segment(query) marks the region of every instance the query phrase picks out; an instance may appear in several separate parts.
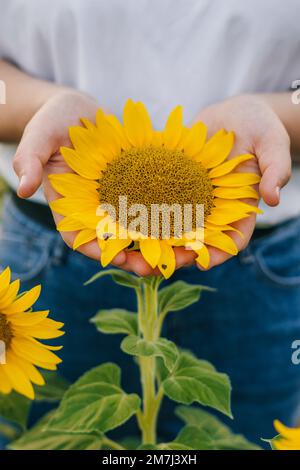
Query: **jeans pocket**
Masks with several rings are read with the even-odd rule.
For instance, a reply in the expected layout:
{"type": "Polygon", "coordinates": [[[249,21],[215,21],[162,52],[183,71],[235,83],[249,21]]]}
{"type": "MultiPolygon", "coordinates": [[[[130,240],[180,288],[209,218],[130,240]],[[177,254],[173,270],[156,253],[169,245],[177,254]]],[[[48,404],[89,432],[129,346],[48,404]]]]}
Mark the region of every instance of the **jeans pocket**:
{"type": "Polygon", "coordinates": [[[300,286],[300,218],[298,218],[280,227],[271,235],[265,238],[256,240],[253,245],[253,251],[257,265],[262,274],[275,284],[285,287],[293,287],[300,286]]]}

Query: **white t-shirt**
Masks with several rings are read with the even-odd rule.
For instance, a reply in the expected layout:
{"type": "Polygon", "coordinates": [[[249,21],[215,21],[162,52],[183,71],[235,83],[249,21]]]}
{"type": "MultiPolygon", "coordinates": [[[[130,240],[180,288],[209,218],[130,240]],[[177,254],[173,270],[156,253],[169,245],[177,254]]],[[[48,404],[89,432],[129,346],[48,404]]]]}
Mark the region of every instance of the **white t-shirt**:
{"type": "MultiPolygon", "coordinates": [[[[162,128],[170,110],[177,104],[183,104],[186,124],[190,122],[202,107],[233,95],[248,92],[276,92],[289,90],[293,81],[300,78],[300,0],[253,0],[246,2],[239,0],[52,0],[0,0],[0,57],[9,59],[30,74],[80,89],[92,95],[103,105],[120,117],[125,101],[129,98],[142,100],[149,109],[155,127],[162,128]]],[[[287,203],[271,211],[273,222],[300,213],[300,185],[291,183],[284,192],[283,198],[287,203]],[[295,201],[295,190],[297,194],[296,203],[293,208],[290,201],[295,201]],[[290,189],[294,194],[289,196],[290,189]]],[[[6,147],[0,159],[0,172],[15,186],[11,165],[13,147],[6,147]]]]}

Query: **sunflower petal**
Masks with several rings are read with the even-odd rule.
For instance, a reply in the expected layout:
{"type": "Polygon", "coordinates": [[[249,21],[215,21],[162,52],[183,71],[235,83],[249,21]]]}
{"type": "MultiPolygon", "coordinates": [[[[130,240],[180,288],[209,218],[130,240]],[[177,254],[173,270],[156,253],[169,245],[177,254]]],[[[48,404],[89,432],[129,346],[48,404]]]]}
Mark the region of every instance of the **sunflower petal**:
{"type": "Polygon", "coordinates": [[[157,265],[159,261],[161,254],[161,249],[159,240],[155,239],[148,238],[140,241],[140,249],[143,256],[147,263],[154,269],[157,265]]]}
{"type": "Polygon", "coordinates": [[[106,267],[116,256],[118,254],[123,250],[128,247],[131,243],[131,239],[125,239],[127,240],[119,239],[110,239],[106,240],[101,240],[100,248],[101,250],[101,263],[103,267],[106,267]]]}
{"type": "Polygon", "coordinates": [[[220,209],[236,211],[235,210],[245,211],[243,212],[247,213],[251,213],[262,214],[263,212],[261,209],[256,206],[251,205],[238,200],[233,201],[233,200],[220,199],[216,199],[214,202],[216,208],[220,209]]]}
{"type": "Polygon", "coordinates": [[[237,199],[250,198],[258,200],[259,199],[259,195],[258,193],[253,187],[249,186],[245,186],[241,187],[234,188],[228,187],[218,187],[214,188],[213,192],[215,197],[227,199],[237,199]]]}
{"type": "Polygon", "coordinates": [[[224,233],[220,232],[212,232],[206,231],[205,234],[205,244],[212,246],[232,255],[236,255],[238,252],[238,250],[232,238],[224,233]]]}
{"type": "Polygon", "coordinates": [[[196,252],[198,256],[197,255],[196,261],[199,265],[205,269],[206,269],[209,267],[210,259],[210,255],[208,250],[206,246],[205,245],[200,249],[194,251],[196,252]]]}
{"type": "Polygon", "coordinates": [[[19,393],[23,395],[32,400],[33,400],[35,395],[33,387],[29,379],[20,367],[13,362],[13,358],[10,358],[10,350],[7,353],[7,363],[1,366],[4,373],[8,378],[13,388],[19,393]]]}
{"type": "Polygon", "coordinates": [[[112,115],[107,115],[106,118],[107,122],[113,127],[117,134],[120,140],[120,144],[122,149],[125,150],[129,149],[131,145],[126,136],[125,130],[123,126],[120,122],[115,116],[111,114],[112,115]]]}
{"type": "Polygon", "coordinates": [[[93,181],[83,178],[79,175],[72,173],[64,173],[62,174],[54,174],[48,175],[48,179],[49,179],[53,188],[60,194],[65,197],[70,196],[74,196],[74,194],[79,198],[93,197],[96,194],[99,187],[99,181],[93,181]]]}
{"type": "Polygon", "coordinates": [[[135,104],[132,100],[128,100],[125,105],[124,110],[124,126],[127,137],[131,144],[136,147],[140,147],[144,145],[150,144],[152,136],[152,128],[151,121],[148,114],[146,109],[143,104],[139,102],[135,104]]]}
{"type": "Polygon", "coordinates": [[[203,149],[199,154],[194,157],[196,161],[201,162],[204,167],[208,169],[214,168],[224,162],[230,153],[233,147],[234,143],[234,136],[233,132],[227,132],[223,129],[214,134],[208,142],[204,145],[203,149]]]}
{"type": "Polygon", "coordinates": [[[65,161],[70,168],[76,173],[85,178],[92,180],[97,180],[103,168],[103,165],[97,164],[89,159],[88,165],[85,158],[80,157],[77,152],[73,149],[66,147],[60,147],[60,151],[65,161]]]}
{"type": "Polygon", "coordinates": [[[210,169],[209,175],[210,179],[215,178],[226,175],[227,174],[231,172],[240,164],[253,158],[255,158],[254,155],[250,154],[246,154],[239,156],[235,157],[216,167],[211,170],[210,169]]]}
{"type": "Polygon", "coordinates": [[[228,187],[240,187],[246,185],[250,185],[259,183],[261,178],[259,175],[252,173],[234,173],[226,175],[225,175],[218,178],[211,179],[214,186],[228,187]]]}
{"type": "Polygon", "coordinates": [[[21,312],[25,312],[27,310],[36,302],[40,295],[41,290],[41,286],[37,285],[22,295],[9,306],[2,310],[6,314],[12,314],[21,312]]]}
{"type": "Polygon", "coordinates": [[[96,231],[91,229],[84,229],[86,230],[81,230],[76,237],[73,243],[73,249],[76,250],[81,246],[86,243],[93,241],[95,238],[96,240],[96,231]]]}
{"type": "Polygon", "coordinates": [[[161,251],[161,255],[158,263],[158,267],[163,276],[167,279],[174,273],[176,266],[176,261],[174,251],[172,247],[164,240],[160,240],[161,251]]]}
{"type": "Polygon", "coordinates": [[[170,114],[168,119],[164,130],[162,134],[163,136],[163,142],[166,148],[171,149],[175,149],[179,142],[181,138],[183,128],[182,117],[182,106],[177,106],[170,114]]]}
{"type": "Polygon", "coordinates": [[[68,216],[66,217],[57,223],[57,230],[61,232],[70,232],[77,231],[83,229],[84,229],[84,224],[81,222],[75,219],[70,216],[68,216]]]}
{"type": "Polygon", "coordinates": [[[203,122],[199,121],[200,122],[195,123],[191,129],[189,129],[187,135],[182,140],[181,145],[186,155],[192,158],[196,155],[200,153],[204,146],[206,140],[207,132],[207,128],[203,122]]]}

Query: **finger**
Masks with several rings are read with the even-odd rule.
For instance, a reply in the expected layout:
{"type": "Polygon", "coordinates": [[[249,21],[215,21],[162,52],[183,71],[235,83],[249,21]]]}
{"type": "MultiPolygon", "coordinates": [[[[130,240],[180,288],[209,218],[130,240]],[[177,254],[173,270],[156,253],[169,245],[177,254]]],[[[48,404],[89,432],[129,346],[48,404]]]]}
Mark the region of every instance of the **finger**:
{"type": "Polygon", "coordinates": [[[184,247],[176,247],[175,246],[174,251],[176,262],[176,269],[178,269],[182,267],[186,267],[191,265],[194,264],[195,259],[197,255],[196,254],[193,250],[190,250],[184,247]]]}
{"type": "Polygon", "coordinates": [[[151,275],[155,275],[155,270],[152,269],[150,265],[146,262],[140,252],[134,251],[133,252],[129,252],[127,253],[127,257],[125,265],[127,270],[131,271],[140,276],[146,277],[147,276],[151,275]]]}
{"type": "MultiPolygon", "coordinates": [[[[226,231],[226,235],[230,236],[233,240],[239,252],[246,248],[252,236],[253,232],[255,228],[256,219],[256,215],[252,214],[246,218],[232,224],[232,226],[240,232],[234,231],[226,231]]],[[[206,269],[197,264],[198,268],[203,271],[210,269],[221,264],[230,259],[232,255],[214,247],[207,246],[210,256],[210,260],[209,267],[206,269]]]]}
{"type": "Polygon", "coordinates": [[[259,188],[260,193],[266,203],[270,206],[275,206],[279,204],[280,200],[280,190],[289,180],[291,176],[291,159],[289,143],[280,143],[272,142],[267,148],[260,153],[257,154],[262,177],[259,188]]]}
{"type": "Polygon", "coordinates": [[[25,131],[16,152],[13,162],[13,166],[16,173],[19,178],[18,197],[25,198],[32,196],[42,183],[43,173],[43,167],[55,150],[55,142],[50,138],[45,138],[44,133],[40,130],[38,126],[30,126],[25,131]]]}

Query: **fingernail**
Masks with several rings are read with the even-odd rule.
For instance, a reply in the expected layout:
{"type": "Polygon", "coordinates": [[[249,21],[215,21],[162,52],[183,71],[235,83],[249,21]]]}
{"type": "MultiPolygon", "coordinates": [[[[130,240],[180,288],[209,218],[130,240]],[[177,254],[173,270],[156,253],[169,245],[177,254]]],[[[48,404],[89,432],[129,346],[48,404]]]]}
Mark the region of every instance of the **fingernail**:
{"type": "Polygon", "coordinates": [[[280,188],[278,185],[276,188],[276,194],[279,201],[280,199],[280,188]]]}
{"type": "Polygon", "coordinates": [[[22,175],[19,182],[19,189],[23,186],[25,185],[26,181],[26,175],[22,175]]]}

